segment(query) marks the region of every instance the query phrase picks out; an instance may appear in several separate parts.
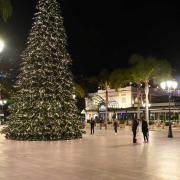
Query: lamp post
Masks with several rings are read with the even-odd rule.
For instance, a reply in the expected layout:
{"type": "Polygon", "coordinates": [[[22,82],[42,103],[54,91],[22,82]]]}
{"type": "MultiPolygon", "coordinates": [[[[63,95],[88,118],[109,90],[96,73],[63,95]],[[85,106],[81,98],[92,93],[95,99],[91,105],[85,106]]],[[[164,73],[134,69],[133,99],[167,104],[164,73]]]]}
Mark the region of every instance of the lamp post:
{"type": "Polygon", "coordinates": [[[160,86],[161,86],[162,89],[168,93],[169,107],[169,127],[168,134],[168,138],[173,138],[172,130],[171,119],[170,112],[171,114],[170,110],[171,112],[171,100],[172,92],[175,91],[176,87],[177,88],[178,83],[175,81],[168,80],[168,81],[161,82],[160,86]]]}
{"type": "Polygon", "coordinates": [[[109,119],[108,112],[108,92],[109,86],[107,80],[105,83],[105,101],[106,111],[105,124],[105,129],[107,129],[107,123],[109,119]]]}
{"type": "MultiPolygon", "coordinates": [[[[3,40],[0,38],[0,52],[1,54],[4,49],[5,44],[3,40]]],[[[3,105],[4,105],[8,102],[5,100],[0,99],[0,104],[2,107],[1,111],[3,112],[3,105]]],[[[2,98],[1,95],[1,83],[0,86],[0,98],[2,98]]]]}

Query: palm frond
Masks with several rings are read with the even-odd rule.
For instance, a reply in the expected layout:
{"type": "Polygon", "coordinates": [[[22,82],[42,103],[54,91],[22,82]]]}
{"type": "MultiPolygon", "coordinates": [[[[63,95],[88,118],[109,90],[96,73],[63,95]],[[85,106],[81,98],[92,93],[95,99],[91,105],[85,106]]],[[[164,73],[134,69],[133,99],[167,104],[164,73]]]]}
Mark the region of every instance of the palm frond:
{"type": "Polygon", "coordinates": [[[4,21],[6,22],[8,18],[12,15],[12,10],[13,12],[11,1],[9,0],[0,0],[0,13],[4,21]]]}

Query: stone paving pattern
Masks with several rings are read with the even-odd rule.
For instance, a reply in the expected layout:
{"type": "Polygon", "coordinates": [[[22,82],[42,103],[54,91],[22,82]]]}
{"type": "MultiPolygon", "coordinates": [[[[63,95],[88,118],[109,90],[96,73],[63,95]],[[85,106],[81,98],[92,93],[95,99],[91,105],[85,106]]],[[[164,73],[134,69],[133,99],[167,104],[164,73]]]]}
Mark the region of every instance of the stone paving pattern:
{"type": "Polygon", "coordinates": [[[87,129],[87,133],[82,140],[61,141],[45,142],[28,142],[7,140],[0,134],[0,180],[180,180],[180,132],[174,132],[174,139],[167,139],[167,131],[150,131],[150,141],[148,144],[143,142],[141,131],[138,132],[138,143],[133,145],[131,131],[126,129],[121,129],[118,131],[118,135],[115,135],[113,130],[106,130],[96,130],[94,135],[90,135],[87,129]]]}

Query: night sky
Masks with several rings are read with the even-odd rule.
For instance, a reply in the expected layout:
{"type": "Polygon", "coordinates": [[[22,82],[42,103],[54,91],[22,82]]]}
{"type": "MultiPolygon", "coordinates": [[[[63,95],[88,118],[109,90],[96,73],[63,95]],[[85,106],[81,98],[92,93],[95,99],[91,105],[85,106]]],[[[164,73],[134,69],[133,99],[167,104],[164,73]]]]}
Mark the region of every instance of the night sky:
{"type": "MultiPolygon", "coordinates": [[[[178,62],[180,58],[180,7],[177,2],[159,2],[153,3],[152,1],[141,3],[137,1],[132,2],[127,0],[116,1],[109,1],[93,0],[89,1],[71,0],[60,0],[61,4],[62,13],[67,34],[68,35],[69,51],[73,60],[73,65],[74,73],[78,76],[82,75],[87,76],[94,74],[105,68],[111,70],[115,68],[124,67],[128,65],[127,61],[132,54],[137,53],[144,55],[152,55],[162,58],[166,58],[172,63],[173,67],[180,68],[180,62],[178,62]]],[[[7,45],[6,53],[11,54],[16,59],[18,58],[21,52],[25,47],[26,38],[31,27],[36,0],[12,0],[14,10],[11,19],[5,24],[1,19],[0,28],[0,33],[6,41],[7,45]]]]}

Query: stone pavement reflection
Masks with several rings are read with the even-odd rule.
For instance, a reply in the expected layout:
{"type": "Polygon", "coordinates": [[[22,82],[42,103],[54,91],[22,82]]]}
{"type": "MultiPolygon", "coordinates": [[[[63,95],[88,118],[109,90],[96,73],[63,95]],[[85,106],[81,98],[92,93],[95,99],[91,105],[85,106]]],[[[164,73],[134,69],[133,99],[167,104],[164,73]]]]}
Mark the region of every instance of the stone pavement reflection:
{"type": "Polygon", "coordinates": [[[174,139],[167,139],[167,132],[160,132],[156,131],[150,132],[150,140],[149,144],[143,142],[141,131],[138,134],[138,143],[133,145],[131,131],[124,129],[119,130],[117,135],[115,135],[113,130],[102,130],[96,130],[94,135],[90,135],[89,129],[82,140],[63,141],[45,142],[25,142],[6,140],[1,134],[0,139],[0,180],[142,180],[180,180],[180,132],[174,132],[174,139]]]}

